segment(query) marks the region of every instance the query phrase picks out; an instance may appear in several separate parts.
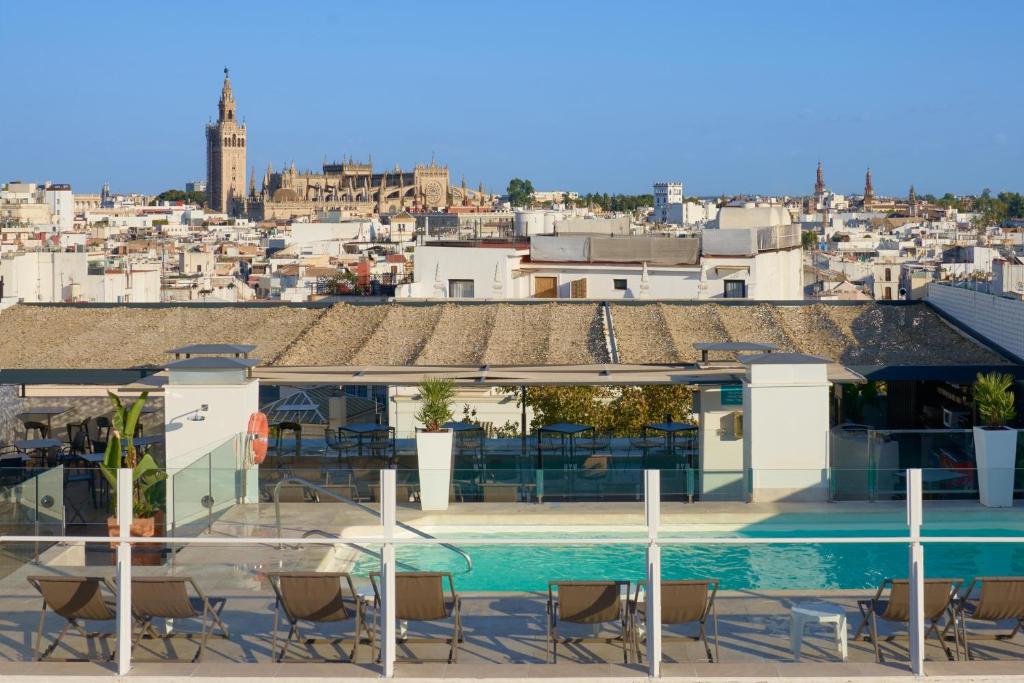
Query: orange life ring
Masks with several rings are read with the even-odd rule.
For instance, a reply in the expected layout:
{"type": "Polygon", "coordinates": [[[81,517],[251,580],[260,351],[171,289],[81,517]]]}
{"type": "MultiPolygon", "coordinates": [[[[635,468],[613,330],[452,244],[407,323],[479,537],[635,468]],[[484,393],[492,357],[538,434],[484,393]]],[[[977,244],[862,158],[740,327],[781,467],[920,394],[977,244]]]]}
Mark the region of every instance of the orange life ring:
{"type": "Polygon", "coordinates": [[[269,427],[267,416],[263,413],[258,411],[252,414],[249,419],[247,434],[252,462],[257,465],[261,464],[265,459],[267,454],[269,443],[269,427]]]}

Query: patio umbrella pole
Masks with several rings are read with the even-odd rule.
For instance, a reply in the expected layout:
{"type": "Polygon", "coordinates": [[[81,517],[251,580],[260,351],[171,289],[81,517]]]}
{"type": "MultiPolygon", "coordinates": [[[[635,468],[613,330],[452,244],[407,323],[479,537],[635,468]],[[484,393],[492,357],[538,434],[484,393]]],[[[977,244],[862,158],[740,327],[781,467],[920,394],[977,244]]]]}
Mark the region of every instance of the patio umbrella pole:
{"type": "Polygon", "coordinates": [[[521,446],[523,455],[525,456],[527,452],[527,414],[526,410],[527,390],[525,385],[521,385],[522,400],[521,407],[521,446]]]}

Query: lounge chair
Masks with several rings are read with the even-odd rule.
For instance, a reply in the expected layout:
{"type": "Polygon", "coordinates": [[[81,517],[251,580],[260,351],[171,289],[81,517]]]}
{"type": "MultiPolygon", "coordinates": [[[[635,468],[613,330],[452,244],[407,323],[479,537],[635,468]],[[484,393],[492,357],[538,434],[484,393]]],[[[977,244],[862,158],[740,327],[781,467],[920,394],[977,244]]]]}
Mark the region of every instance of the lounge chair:
{"type": "Polygon", "coordinates": [[[302,484],[294,483],[284,483],[271,489],[271,496],[276,495],[278,502],[286,503],[307,502],[315,502],[315,496],[312,489],[302,484]]]}
{"type": "Polygon", "coordinates": [[[229,631],[220,617],[227,600],[222,597],[207,597],[191,577],[177,576],[132,577],[132,612],[139,629],[132,642],[133,651],[142,637],[165,640],[173,638],[191,638],[196,635],[200,636],[199,647],[191,662],[201,662],[209,636],[217,627],[222,638],[229,639],[229,631]],[[200,633],[176,631],[168,634],[160,634],[151,626],[154,618],[173,619],[199,619],[203,627],[200,633]],[[194,595],[189,595],[190,586],[194,595]]]}
{"type": "Polygon", "coordinates": [[[359,501],[359,496],[356,484],[341,484],[333,483],[331,484],[321,484],[317,489],[313,491],[315,502],[320,503],[342,503],[347,502],[331,494],[346,498],[352,501],[359,501]]]}
{"type": "MultiPolygon", "coordinates": [[[[867,625],[870,630],[870,639],[874,646],[876,661],[881,663],[883,659],[878,643],[877,624],[878,619],[891,622],[909,624],[910,616],[910,603],[909,584],[907,580],[897,580],[885,578],[872,599],[858,600],[858,606],[862,614],[862,620],[854,636],[855,641],[867,625]],[[888,587],[889,591],[887,599],[882,599],[883,594],[888,587]]],[[[938,629],[938,623],[945,616],[954,621],[954,600],[963,581],[951,579],[924,579],[924,617],[928,624],[924,637],[933,631],[950,660],[954,659],[953,654],[945,644],[938,629]]],[[[959,639],[956,638],[956,658],[959,659],[959,639]]]]}
{"type": "Polygon", "coordinates": [[[512,482],[485,482],[480,485],[482,492],[483,502],[519,502],[519,496],[520,484],[512,482]]]}
{"type": "MultiPolygon", "coordinates": [[[[967,637],[967,620],[998,622],[1007,620],[1016,621],[1010,634],[999,634],[991,637],[996,640],[1011,640],[1024,626],[1024,577],[976,577],[961,593],[961,598],[956,605],[961,630],[960,634],[964,647],[967,660],[972,659],[967,637]],[[981,590],[980,596],[976,602],[971,602],[970,595],[979,583],[981,590]]],[[[944,637],[949,628],[948,623],[943,632],[944,637]]]]}
{"type": "MultiPolygon", "coordinates": [[[[718,579],[663,581],[661,585],[661,622],[662,626],[699,623],[699,631],[697,636],[676,635],[663,631],[661,640],[689,640],[702,642],[709,662],[720,662],[719,653],[717,616],[715,606],[715,599],[719,585],[718,579]],[[707,622],[710,615],[715,650],[713,655],[707,639],[707,622]]],[[[640,581],[637,585],[635,594],[630,606],[630,625],[638,663],[642,663],[641,643],[645,638],[641,633],[641,625],[646,618],[646,603],[640,599],[641,588],[646,586],[646,581],[640,581]]]]}
{"type": "Polygon", "coordinates": [[[344,638],[302,638],[298,623],[305,622],[316,625],[354,620],[353,646],[348,656],[348,661],[355,661],[358,655],[361,635],[365,629],[373,647],[372,631],[365,627],[364,610],[349,574],[332,572],[288,572],[269,574],[268,579],[276,595],[272,647],[272,656],[275,661],[284,661],[293,640],[298,644],[314,644],[318,642],[328,642],[333,645],[344,642],[344,638]],[[282,612],[289,625],[289,630],[280,654],[277,653],[278,625],[282,612]]]}
{"type": "MultiPolygon", "coordinates": [[[[81,622],[87,621],[116,622],[115,603],[115,591],[107,579],[99,577],[41,576],[31,576],[26,579],[44,598],[37,633],[35,653],[37,661],[41,661],[53,652],[71,627],[87,640],[116,637],[116,632],[88,632],[81,622]],[[43,632],[47,608],[67,620],[65,624],[53,642],[43,652],[43,632]]],[[[108,659],[113,659],[116,651],[112,648],[108,659]]]]}
{"type": "MultiPolygon", "coordinates": [[[[400,572],[396,574],[395,593],[395,616],[396,620],[427,622],[453,619],[452,636],[405,638],[400,642],[409,643],[443,643],[449,645],[449,654],[447,660],[435,660],[412,658],[408,661],[422,662],[437,661],[457,662],[460,643],[465,639],[461,622],[461,599],[455,591],[451,574],[446,572],[400,572]],[[443,582],[446,577],[450,591],[446,597],[443,582]]],[[[379,572],[372,572],[369,576],[375,597],[375,604],[380,606],[379,572]]]]}
{"type": "Polygon", "coordinates": [[[602,581],[549,581],[549,594],[547,604],[548,625],[547,634],[547,654],[549,663],[557,663],[557,645],[587,642],[616,643],[623,647],[623,661],[627,663],[631,635],[628,627],[627,600],[622,600],[622,589],[629,590],[629,581],[606,580],[602,581]],[[564,637],[557,631],[560,623],[584,624],[594,626],[610,623],[618,623],[619,633],[613,637],[564,637]]]}

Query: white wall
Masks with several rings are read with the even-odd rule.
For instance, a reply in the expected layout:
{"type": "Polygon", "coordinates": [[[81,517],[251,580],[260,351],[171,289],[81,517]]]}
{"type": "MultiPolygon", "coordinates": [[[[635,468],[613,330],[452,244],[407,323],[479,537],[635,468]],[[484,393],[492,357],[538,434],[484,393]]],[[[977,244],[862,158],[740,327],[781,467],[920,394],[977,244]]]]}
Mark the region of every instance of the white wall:
{"type": "Polygon", "coordinates": [[[485,248],[451,247],[425,245],[416,247],[414,255],[415,273],[416,280],[412,287],[403,287],[396,296],[406,296],[431,298],[439,296],[434,290],[435,272],[439,273],[447,297],[449,280],[454,279],[474,281],[475,298],[511,298],[530,295],[521,293],[522,284],[513,280],[512,274],[521,261],[521,253],[509,248],[485,248]],[[497,267],[501,294],[496,294],[494,285],[497,267]]]}
{"type": "Polygon", "coordinates": [[[826,500],[828,493],[827,483],[829,424],[828,381],[825,363],[801,364],[755,364],[749,364],[744,382],[744,432],[743,437],[745,466],[752,469],[754,503],[787,500],[826,500]]]}
{"type": "Polygon", "coordinates": [[[721,498],[737,500],[746,494],[742,489],[744,478],[744,454],[742,433],[737,434],[735,430],[734,414],[743,410],[743,405],[722,405],[722,386],[705,385],[698,388],[700,409],[698,417],[701,490],[706,501],[721,498]]]}
{"type": "Polygon", "coordinates": [[[28,303],[50,303],[70,301],[76,291],[85,285],[87,272],[87,255],[83,253],[61,252],[29,252],[10,258],[0,259],[0,274],[5,280],[5,296],[17,297],[28,303]]]}
{"type": "MultiPolygon", "coordinates": [[[[168,520],[174,520],[174,472],[193,464],[211,450],[237,435],[246,432],[250,415],[258,410],[259,381],[254,379],[241,384],[214,385],[186,384],[166,384],[164,391],[164,404],[166,451],[166,466],[171,476],[167,486],[168,520]],[[200,421],[187,419],[205,404],[209,410],[200,414],[205,418],[200,421]]],[[[218,480],[224,482],[228,476],[226,459],[217,461],[221,464],[217,471],[218,480]]],[[[254,480],[247,490],[250,497],[259,495],[254,480]]],[[[216,500],[217,506],[235,504],[236,500],[216,500]]],[[[187,495],[191,501],[193,491],[179,491],[179,500],[187,495]]],[[[206,481],[197,474],[196,481],[201,489],[206,486],[206,481]]],[[[192,481],[192,476],[179,477],[179,482],[192,481]]],[[[257,469],[253,468],[250,472],[250,480],[254,479],[257,469]]]]}
{"type": "Polygon", "coordinates": [[[943,312],[1020,358],[1024,358],[1024,301],[994,295],[931,282],[927,287],[926,300],[943,312]]]}

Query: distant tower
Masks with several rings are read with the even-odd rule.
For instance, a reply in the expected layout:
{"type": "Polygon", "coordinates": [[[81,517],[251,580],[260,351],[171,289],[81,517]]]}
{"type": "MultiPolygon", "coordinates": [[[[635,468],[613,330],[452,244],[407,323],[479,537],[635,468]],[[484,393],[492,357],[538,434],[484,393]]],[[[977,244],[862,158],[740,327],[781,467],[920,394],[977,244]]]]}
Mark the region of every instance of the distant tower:
{"type": "Polygon", "coordinates": [[[245,196],[246,154],[246,126],[238,123],[236,113],[236,104],[233,96],[227,67],[225,68],[222,91],[218,105],[219,114],[218,122],[206,126],[207,150],[207,191],[208,205],[211,210],[228,213],[235,213],[245,196]]]}
{"type": "Polygon", "coordinates": [[[874,194],[871,169],[868,167],[865,178],[865,184],[863,198],[863,203],[866,209],[872,204],[874,199],[874,194]]]}
{"type": "Polygon", "coordinates": [[[909,215],[915,218],[918,214],[918,204],[917,197],[914,186],[911,184],[908,195],[908,205],[909,215]]]}
{"type": "Polygon", "coordinates": [[[814,190],[815,197],[820,201],[824,196],[826,189],[824,180],[822,163],[819,159],[817,168],[816,179],[814,190]]]}

